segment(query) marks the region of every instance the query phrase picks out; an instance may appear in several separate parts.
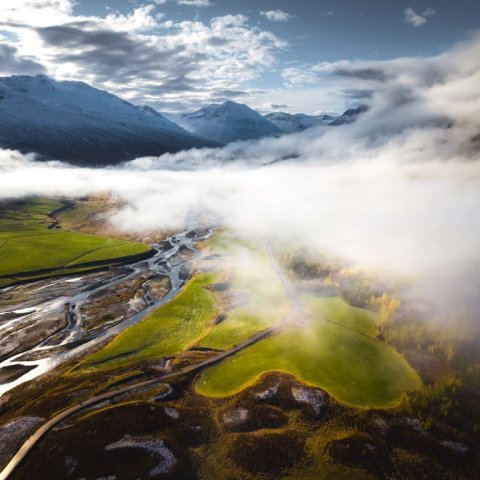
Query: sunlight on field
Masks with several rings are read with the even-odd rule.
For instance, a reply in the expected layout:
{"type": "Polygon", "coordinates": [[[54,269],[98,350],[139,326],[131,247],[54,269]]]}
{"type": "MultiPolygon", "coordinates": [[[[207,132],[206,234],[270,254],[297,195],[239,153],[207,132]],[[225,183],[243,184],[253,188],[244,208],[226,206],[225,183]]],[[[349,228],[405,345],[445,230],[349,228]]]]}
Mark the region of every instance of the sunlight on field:
{"type": "Polygon", "coordinates": [[[227,349],[242,342],[256,333],[272,325],[282,319],[288,310],[288,304],[282,284],[272,265],[271,260],[265,251],[249,245],[239,245],[231,244],[230,248],[221,247],[222,243],[217,239],[215,244],[224,256],[223,261],[228,265],[228,269],[231,273],[231,283],[229,294],[231,304],[226,313],[226,318],[199,342],[199,346],[218,349],[227,349]]]}
{"type": "Polygon", "coordinates": [[[0,267],[0,276],[8,278],[20,275],[24,278],[38,278],[42,276],[41,270],[50,269],[59,270],[54,272],[48,272],[49,275],[63,273],[62,269],[93,262],[113,260],[148,252],[150,246],[140,243],[130,242],[50,228],[53,220],[47,217],[49,213],[62,206],[61,202],[57,200],[49,200],[35,199],[4,208],[0,220],[0,253],[2,260],[0,267]]]}
{"type": "Polygon", "coordinates": [[[214,296],[206,287],[215,282],[216,275],[212,273],[196,275],[175,299],[156,310],[139,323],[124,331],[99,351],[87,358],[77,369],[81,371],[116,368],[148,359],[160,359],[184,350],[191,346],[206,333],[216,313],[216,308],[214,296]]]}
{"type": "Polygon", "coordinates": [[[323,388],[335,398],[346,404],[362,407],[385,407],[397,404],[403,393],[421,386],[417,375],[400,354],[373,336],[375,332],[375,314],[347,305],[339,298],[310,298],[305,299],[311,314],[311,322],[306,325],[290,327],[278,334],[257,343],[203,372],[199,378],[196,387],[198,392],[207,396],[220,397],[234,395],[257,381],[265,372],[280,371],[292,374],[304,382],[323,388]]]}

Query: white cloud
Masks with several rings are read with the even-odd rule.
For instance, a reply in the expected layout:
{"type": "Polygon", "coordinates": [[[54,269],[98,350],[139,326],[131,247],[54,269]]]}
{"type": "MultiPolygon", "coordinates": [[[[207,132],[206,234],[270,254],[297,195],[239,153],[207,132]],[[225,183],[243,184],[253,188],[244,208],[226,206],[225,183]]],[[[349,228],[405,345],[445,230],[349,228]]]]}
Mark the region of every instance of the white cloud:
{"type": "Polygon", "coordinates": [[[212,5],[212,3],[208,0],[174,0],[180,5],[192,6],[197,7],[208,7],[212,5]]]}
{"type": "Polygon", "coordinates": [[[278,10],[260,11],[260,14],[269,20],[275,22],[287,22],[294,16],[290,14],[281,10],[277,9],[278,10]]]}
{"type": "Polygon", "coordinates": [[[306,64],[299,66],[284,68],[281,73],[285,86],[290,87],[296,87],[304,85],[317,84],[321,81],[325,83],[325,75],[333,72],[338,69],[351,65],[351,61],[347,60],[340,60],[333,62],[320,62],[316,64],[306,64]]]}
{"type": "MultiPolygon", "coordinates": [[[[170,0],[180,5],[190,6],[197,7],[208,7],[213,5],[213,3],[209,0],[170,0]]],[[[157,5],[161,5],[166,4],[168,0],[154,0],[154,1],[157,5]]]]}
{"type": "Polygon", "coordinates": [[[111,29],[115,31],[134,32],[141,32],[156,27],[159,19],[163,18],[163,14],[152,15],[155,8],[153,5],[144,5],[133,10],[132,14],[126,15],[115,13],[107,15],[103,21],[101,21],[103,27],[111,29]]]}
{"type": "Polygon", "coordinates": [[[24,58],[38,64],[50,75],[58,79],[82,80],[96,87],[105,89],[136,103],[148,104],[161,109],[174,110],[214,101],[226,91],[242,91],[245,82],[253,80],[263,71],[273,66],[276,60],[276,54],[287,45],[273,34],[249,23],[248,17],[241,15],[230,15],[215,17],[208,21],[176,21],[164,18],[164,14],[158,12],[153,4],[138,7],[127,13],[108,11],[106,16],[82,16],[73,14],[73,1],[63,0],[42,2],[43,8],[39,9],[39,2],[5,0],[0,3],[0,15],[4,21],[4,29],[15,34],[12,44],[18,58],[24,58]]]}
{"type": "Polygon", "coordinates": [[[283,79],[286,86],[294,86],[305,85],[315,83],[318,81],[318,77],[314,71],[313,72],[310,66],[305,66],[301,67],[289,67],[282,70],[281,74],[283,79]]]}
{"type": "Polygon", "coordinates": [[[71,0],[43,0],[39,1],[31,0],[2,0],[0,3],[0,11],[2,22],[8,23],[12,22],[17,23],[42,26],[68,21],[73,10],[74,2],[71,0]]]}
{"type": "Polygon", "coordinates": [[[409,7],[404,10],[405,18],[405,22],[409,24],[414,27],[419,27],[427,22],[428,17],[435,15],[435,10],[429,7],[421,13],[417,13],[413,8],[409,7]]]}
{"type": "MultiPolygon", "coordinates": [[[[268,239],[344,257],[363,267],[397,272],[422,282],[436,292],[436,301],[443,300],[442,307],[455,305],[448,294],[463,302],[470,291],[478,303],[480,253],[480,125],[478,119],[480,108],[480,37],[432,58],[404,58],[391,61],[357,62],[341,66],[340,74],[347,76],[350,88],[360,88],[366,81],[379,83],[378,93],[369,102],[370,110],[351,125],[310,129],[302,133],[254,142],[235,143],[223,149],[197,150],[137,160],[116,168],[102,169],[81,169],[53,163],[34,163],[31,158],[10,152],[0,152],[0,198],[32,194],[83,195],[90,192],[111,191],[125,201],[125,206],[112,220],[119,228],[126,225],[137,230],[180,228],[187,212],[200,206],[212,212],[238,235],[268,239]],[[268,163],[268,167],[248,168],[268,163]]],[[[234,28],[242,19],[217,20],[234,28]]]]}

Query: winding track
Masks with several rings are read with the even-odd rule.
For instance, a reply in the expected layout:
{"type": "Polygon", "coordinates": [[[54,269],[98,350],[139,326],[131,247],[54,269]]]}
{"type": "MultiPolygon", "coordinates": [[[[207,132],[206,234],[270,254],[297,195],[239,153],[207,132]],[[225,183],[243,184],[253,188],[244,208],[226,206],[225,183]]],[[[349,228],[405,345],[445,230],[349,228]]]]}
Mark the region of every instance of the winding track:
{"type": "MultiPolygon", "coordinates": [[[[153,379],[143,381],[105,393],[78,403],[54,416],[35,431],[24,443],[12,459],[0,473],[0,480],[7,480],[10,475],[45,434],[64,419],[86,408],[121,395],[143,388],[153,387],[158,384],[167,381],[195,372],[219,362],[224,359],[267,337],[276,333],[290,320],[297,318],[300,310],[297,292],[277,262],[271,246],[268,250],[273,267],[281,280],[290,303],[291,310],[289,315],[276,324],[256,334],[232,348],[199,363],[185,367],[177,371],[165,374],[153,379]]],[[[187,236],[186,231],[183,235],[187,236]]]]}
{"type": "Polygon", "coordinates": [[[0,480],[6,480],[14,470],[22,461],[30,451],[47,432],[60,422],[70,416],[86,408],[106,400],[109,400],[120,395],[144,388],[153,387],[164,381],[171,380],[202,369],[212,365],[230,356],[252,344],[276,332],[279,327],[271,327],[255,335],[233,348],[220,354],[199,363],[185,367],[177,371],[162,375],[156,378],[136,383],[132,385],[117,389],[81,402],[61,412],[49,420],[37,429],[23,444],[19,450],[5,468],[0,473],[0,480]]]}

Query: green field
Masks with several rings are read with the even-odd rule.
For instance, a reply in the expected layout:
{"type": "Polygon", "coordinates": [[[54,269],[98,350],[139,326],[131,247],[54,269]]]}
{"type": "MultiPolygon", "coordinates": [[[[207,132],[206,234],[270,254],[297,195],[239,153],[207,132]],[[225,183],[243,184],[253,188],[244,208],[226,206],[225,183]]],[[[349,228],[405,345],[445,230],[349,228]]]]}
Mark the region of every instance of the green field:
{"type": "Polygon", "coordinates": [[[117,259],[149,251],[149,246],[144,244],[124,241],[67,231],[55,228],[48,229],[53,220],[47,217],[48,213],[63,205],[60,200],[42,199],[35,199],[0,205],[0,254],[2,258],[0,265],[0,276],[5,279],[2,284],[12,283],[18,275],[22,278],[38,278],[66,273],[76,265],[93,262],[117,259]],[[39,270],[54,269],[55,271],[42,274],[39,270]]]}
{"type": "Polygon", "coordinates": [[[271,262],[267,254],[258,250],[237,245],[235,249],[223,250],[223,261],[231,272],[232,282],[230,294],[233,298],[233,303],[238,302],[233,308],[229,308],[224,321],[218,325],[199,342],[198,346],[208,348],[224,350],[236,345],[247,339],[256,333],[279,321],[288,312],[288,303],[285,297],[283,286],[272,266],[271,262]]]}
{"type": "Polygon", "coordinates": [[[311,313],[310,323],[302,326],[292,325],[277,335],[264,339],[218,364],[204,371],[197,380],[196,390],[205,396],[220,397],[234,395],[254,383],[266,372],[279,371],[291,374],[308,384],[323,388],[335,398],[345,404],[361,407],[386,407],[397,404],[404,392],[420,387],[420,381],[416,373],[399,353],[375,337],[376,314],[347,305],[339,298],[322,298],[306,297],[305,302],[311,313]]]}
{"type": "Polygon", "coordinates": [[[141,322],[125,330],[103,348],[86,359],[76,370],[85,371],[116,368],[147,359],[159,359],[179,352],[192,346],[208,331],[217,312],[215,299],[213,295],[206,287],[216,281],[216,274],[210,273],[201,273],[191,279],[183,290],[175,299],[154,311],[141,322]]]}

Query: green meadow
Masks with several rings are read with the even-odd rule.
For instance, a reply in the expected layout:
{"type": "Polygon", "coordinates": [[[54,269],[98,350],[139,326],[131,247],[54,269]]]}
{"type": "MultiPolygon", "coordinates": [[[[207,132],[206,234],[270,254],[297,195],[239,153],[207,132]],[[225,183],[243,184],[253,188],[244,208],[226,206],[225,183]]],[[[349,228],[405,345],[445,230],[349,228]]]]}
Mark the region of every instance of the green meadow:
{"type": "Polygon", "coordinates": [[[59,200],[43,199],[34,199],[2,205],[0,212],[0,253],[2,260],[0,264],[0,275],[3,286],[13,282],[18,277],[25,279],[56,275],[71,271],[77,265],[94,262],[112,260],[112,263],[121,258],[149,251],[149,246],[141,243],[131,242],[68,231],[56,228],[48,228],[53,221],[46,215],[63,205],[59,200]],[[55,271],[42,273],[41,270],[53,269],[55,271]]]}
{"type": "Polygon", "coordinates": [[[198,346],[208,348],[224,350],[232,347],[279,321],[288,311],[288,304],[282,284],[271,264],[271,260],[265,252],[243,246],[236,246],[236,248],[224,251],[224,260],[231,270],[232,283],[230,291],[232,305],[228,309],[225,320],[214,328],[199,342],[198,346]]]}
{"type": "MultiPolygon", "coordinates": [[[[281,331],[250,346],[200,373],[195,386],[198,393],[211,397],[226,397],[234,395],[256,382],[267,372],[279,371],[293,375],[305,383],[323,388],[334,398],[348,405],[367,408],[379,408],[393,406],[398,403],[404,393],[422,386],[419,377],[400,354],[378,338],[378,315],[371,311],[350,306],[340,297],[317,297],[310,295],[300,297],[302,308],[302,323],[286,323],[281,331]]],[[[221,263],[227,272],[223,278],[215,273],[199,273],[190,279],[182,291],[172,300],[150,314],[142,321],[121,333],[97,352],[91,355],[71,372],[84,374],[93,371],[110,370],[136,364],[141,361],[159,359],[180,353],[194,347],[228,350],[256,333],[285,319],[290,307],[281,281],[268,255],[260,250],[243,245],[222,250],[224,255],[221,263]],[[223,301],[219,305],[210,287],[226,278],[230,284],[228,292],[217,297],[223,301]],[[225,318],[218,324],[213,324],[220,313],[225,313],[225,318]]]]}
{"type": "Polygon", "coordinates": [[[305,302],[311,314],[310,321],[303,325],[291,325],[277,335],[264,339],[203,372],[197,380],[196,388],[199,393],[212,397],[224,397],[233,395],[253,384],[265,373],[275,371],[292,374],[305,383],[323,388],[336,399],[348,405],[369,408],[394,406],[405,392],[421,387],[420,379],[402,356],[392,348],[375,337],[377,319],[374,313],[347,305],[339,298],[322,298],[306,297],[305,302]]]}
{"type": "Polygon", "coordinates": [[[186,350],[195,344],[201,337],[207,333],[217,313],[216,303],[213,294],[206,287],[216,281],[216,274],[210,273],[203,273],[197,275],[190,280],[181,292],[173,300],[154,311],[142,321],[121,333],[103,348],[90,356],[76,368],[76,371],[86,372],[92,370],[117,368],[144,360],[151,359],[159,359],[186,350]]]}

